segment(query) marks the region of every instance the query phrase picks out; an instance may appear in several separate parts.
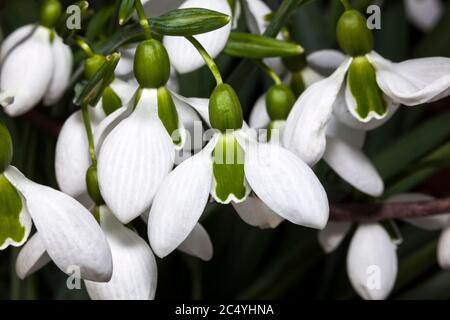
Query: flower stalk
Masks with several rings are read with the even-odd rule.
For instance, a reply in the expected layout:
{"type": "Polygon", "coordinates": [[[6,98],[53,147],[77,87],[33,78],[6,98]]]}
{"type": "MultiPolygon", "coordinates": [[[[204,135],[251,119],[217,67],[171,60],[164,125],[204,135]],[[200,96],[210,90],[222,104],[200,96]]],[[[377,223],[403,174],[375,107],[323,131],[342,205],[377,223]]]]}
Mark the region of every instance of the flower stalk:
{"type": "Polygon", "coordinates": [[[148,40],[152,39],[151,29],[144,10],[141,0],[136,0],[135,3],[135,9],[138,16],[140,25],[144,32],[145,36],[148,40]]]}

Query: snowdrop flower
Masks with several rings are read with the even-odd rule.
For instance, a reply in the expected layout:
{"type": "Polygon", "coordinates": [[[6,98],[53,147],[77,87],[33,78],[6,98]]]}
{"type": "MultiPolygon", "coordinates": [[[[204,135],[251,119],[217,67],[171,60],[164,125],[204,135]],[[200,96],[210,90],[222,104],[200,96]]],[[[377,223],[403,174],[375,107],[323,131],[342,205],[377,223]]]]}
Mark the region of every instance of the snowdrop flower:
{"type": "Polygon", "coordinates": [[[443,14],[445,9],[443,3],[439,0],[405,0],[404,3],[407,15],[411,22],[418,28],[423,31],[427,32],[432,30],[436,25],[439,21],[443,14]]]}
{"type": "Polygon", "coordinates": [[[319,181],[310,168],[290,152],[275,144],[260,144],[243,128],[242,112],[237,95],[231,87],[225,84],[219,84],[212,94],[209,105],[209,119],[212,127],[217,130],[208,144],[197,154],[181,163],[162,183],[152,205],[149,216],[148,232],[151,245],[156,255],[163,257],[167,255],[183,242],[195,226],[207,203],[210,194],[218,203],[242,202],[247,198],[251,190],[271,209],[284,218],[294,223],[321,229],[326,223],[328,216],[328,202],[326,194],[319,181]]]}
{"type": "Polygon", "coordinates": [[[385,59],[372,50],[373,46],[373,39],[371,31],[367,29],[365,18],[358,12],[354,10],[347,10],[339,20],[337,30],[338,40],[341,47],[348,55],[332,75],[308,88],[295,104],[286,124],[284,139],[284,145],[294,152],[311,166],[321,159],[326,149],[326,126],[333,113],[342,122],[357,129],[369,130],[379,126],[392,116],[400,104],[411,106],[438,100],[450,94],[450,58],[429,58],[410,60],[400,63],[394,63],[385,59]]]}
{"type": "Polygon", "coordinates": [[[28,238],[33,222],[41,237],[42,245],[55,263],[63,272],[70,273],[73,267],[79,268],[81,278],[96,281],[108,281],[111,277],[112,271],[111,252],[105,237],[94,218],[82,205],[67,195],[48,187],[33,182],[28,179],[17,169],[10,165],[12,154],[12,145],[9,133],[5,127],[1,125],[0,133],[2,137],[0,145],[1,153],[0,197],[1,205],[0,218],[2,222],[0,228],[0,248],[3,249],[10,245],[21,246],[28,238]]]}
{"type": "Polygon", "coordinates": [[[0,88],[1,94],[0,102],[7,114],[11,116],[19,116],[30,110],[42,100],[45,105],[51,105],[55,103],[62,97],[69,82],[72,68],[72,54],[70,49],[52,29],[58,18],[61,11],[61,4],[55,0],[48,0],[44,2],[41,25],[26,25],[16,30],[6,38],[2,45],[0,53],[1,72],[0,79],[0,88]],[[45,11],[49,7],[56,7],[59,12],[50,14],[45,11]]]}

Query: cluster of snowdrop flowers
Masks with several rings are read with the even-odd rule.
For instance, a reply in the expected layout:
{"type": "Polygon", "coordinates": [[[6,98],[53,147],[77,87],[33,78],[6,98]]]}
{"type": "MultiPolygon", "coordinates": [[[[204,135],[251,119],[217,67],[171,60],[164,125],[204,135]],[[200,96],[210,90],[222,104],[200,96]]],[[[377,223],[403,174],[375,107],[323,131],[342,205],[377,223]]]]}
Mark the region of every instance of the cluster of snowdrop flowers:
{"type": "Polygon", "coordinates": [[[18,116],[24,114],[43,100],[44,105],[53,105],[62,97],[69,83],[73,60],[71,50],[55,32],[53,28],[58,20],[62,9],[58,0],[46,0],[42,8],[40,25],[27,25],[18,29],[8,36],[2,44],[0,54],[1,73],[0,80],[0,104],[9,116],[18,116]]]}

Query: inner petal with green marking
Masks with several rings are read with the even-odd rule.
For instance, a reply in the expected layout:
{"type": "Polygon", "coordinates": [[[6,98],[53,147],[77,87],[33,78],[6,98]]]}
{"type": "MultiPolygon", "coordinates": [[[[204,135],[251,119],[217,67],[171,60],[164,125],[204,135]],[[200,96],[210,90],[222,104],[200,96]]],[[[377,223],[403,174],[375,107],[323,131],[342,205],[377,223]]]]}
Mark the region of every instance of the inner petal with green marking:
{"type": "Polygon", "coordinates": [[[0,207],[0,249],[6,248],[9,244],[18,245],[22,244],[25,240],[29,232],[26,225],[23,224],[24,221],[21,222],[21,217],[23,206],[22,199],[15,187],[8,181],[4,175],[0,175],[0,203],[2,204],[0,207]]]}
{"type": "Polygon", "coordinates": [[[179,128],[179,120],[177,110],[169,90],[164,87],[162,87],[157,90],[158,104],[158,115],[170,136],[172,137],[173,143],[177,145],[181,145],[182,141],[181,132],[178,131],[178,134],[174,134],[179,128]]]}
{"type": "Polygon", "coordinates": [[[376,81],[376,71],[365,56],[360,56],[353,59],[347,75],[347,85],[355,101],[355,105],[348,102],[351,113],[361,120],[368,120],[372,117],[379,119],[386,115],[387,111],[387,103],[384,98],[383,94],[376,81]]]}
{"type": "Polygon", "coordinates": [[[213,172],[214,176],[213,191],[212,193],[216,201],[220,203],[230,203],[231,201],[240,202],[245,200],[250,191],[245,179],[244,166],[244,151],[239,145],[233,133],[220,134],[221,135],[213,153],[213,172]]]}
{"type": "Polygon", "coordinates": [[[102,103],[103,109],[106,115],[108,115],[112,113],[118,109],[122,106],[122,102],[120,98],[111,86],[107,86],[109,87],[106,87],[103,93],[102,99],[102,103]]]}

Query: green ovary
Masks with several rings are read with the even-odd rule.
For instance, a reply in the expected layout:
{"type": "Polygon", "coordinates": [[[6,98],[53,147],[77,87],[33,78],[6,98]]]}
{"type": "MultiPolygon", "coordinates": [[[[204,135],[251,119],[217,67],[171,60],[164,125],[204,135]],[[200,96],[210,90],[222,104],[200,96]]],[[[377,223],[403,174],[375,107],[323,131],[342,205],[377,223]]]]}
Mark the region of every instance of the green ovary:
{"type": "Polygon", "coordinates": [[[229,196],[234,195],[236,199],[243,200],[246,196],[246,188],[244,168],[244,152],[237,142],[233,134],[222,134],[213,153],[213,171],[215,182],[214,187],[217,200],[221,202],[229,202],[229,196]]]}
{"type": "Polygon", "coordinates": [[[1,202],[0,211],[0,248],[8,238],[17,243],[22,241],[25,235],[25,227],[20,222],[20,216],[23,206],[21,197],[13,185],[8,181],[4,175],[0,175],[0,204],[1,202]]]}
{"type": "Polygon", "coordinates": [[[376,72],[374,68],[365,57],[355,57],[353,60],[348,72],[347,79],[347,83],[356,102],[356,107],[355,111],[359,115],[361,119],[365,119],[369,116],[371,112],[376,114],[382,117],[387,112],[387,104],[383,97],[383,93],[376,82],[376,72]]]}

